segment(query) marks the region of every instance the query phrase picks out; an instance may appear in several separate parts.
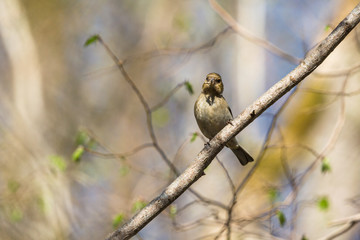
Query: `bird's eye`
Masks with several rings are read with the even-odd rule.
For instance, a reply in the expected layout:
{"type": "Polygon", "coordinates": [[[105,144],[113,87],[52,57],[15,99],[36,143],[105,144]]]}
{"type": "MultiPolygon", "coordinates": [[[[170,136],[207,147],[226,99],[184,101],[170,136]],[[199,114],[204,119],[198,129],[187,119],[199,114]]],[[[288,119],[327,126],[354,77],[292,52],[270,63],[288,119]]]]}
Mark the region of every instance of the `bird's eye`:
{"type": "Polygon", "coordinates": [[[216,83],[220,83],[221,81],[221,79],[216,79],[215,81],[216,83]]]}
{"type": "Polygon", "coordinates": [[[209,81],[209,79],[210,78],[206,77],[206,81],[209,81]]]}

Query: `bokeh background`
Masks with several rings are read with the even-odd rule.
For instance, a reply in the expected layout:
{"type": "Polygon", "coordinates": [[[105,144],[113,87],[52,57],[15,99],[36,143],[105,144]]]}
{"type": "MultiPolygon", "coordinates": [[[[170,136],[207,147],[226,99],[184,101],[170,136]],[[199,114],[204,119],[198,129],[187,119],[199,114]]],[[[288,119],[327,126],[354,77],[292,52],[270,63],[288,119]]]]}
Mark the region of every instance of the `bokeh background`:
{"type": "MultiPolygon", "coordinates": [[[[139,100],[101,44],[97,43],[84,47],[85,41],[94,34],[99,34],[116,55],[125,62],[125,69],[151,107],[161,102],[174,87],[186,81],[192,85],[193,95],[183,85],[162,106],[152,113],[152,123],[160,147],[179,170],[184,170],[203,147],[204,142],[193,134],[198,131],[193,114],[193,106],[207,72],[221,73],[225,86],[224,94],[235,116],[297,65],[247,39],[232,31],[206,0],[188,1],[156,0],[152,1],[38,0],[0,0],[0,239],[102,239],[129,218],[140,208],[160,193],[174,177],[158,152],[151,146],[131,153],[137,147],[151,142],[147,126],[145,112],[139,100]],[[90,148],[92,152],[84,152],[76,162],[73,155],[79,145],[90,148]],[[121,154],[112,156],[100,154],[121,154]]],[[[359,73],[360,30],[356,28],[319,68],[300,85],[290,99],[288,94],[237,136],[241,143],[256,159],[260,153],[275,114],[288,101],[286,106],[278,117],[274,132],[259,165],[250,181],[238,196],[238,202],[235,206],[231,238],[239,239],[317,239],[337,228],[330,225],[332,221],[357,214],[360,206],[359,121],[359,73]],[[284,158],[288,165],[290,175],[297,181],[306,173],[304,180],[293,188],[284,171],[284,158]],[[296,197],[290,202],[286,202],[290,194],[296,192],[296,197]],[[276,206],[283,204],[281,212],[276,206]]],[[[225,0],[218,3],[253,34],[268,41],[299,60],[335,27],[358,3],[354,0],[225,0]]],[[[187,191],[172,206],[154,220],[135,237],[139,239],[214,239],[224,223],[225,214],[222,209],[200,202],[187,191]]],[[[192,187],[203,196],[227,204],[232,197],[228,177],[215,159],[206,171],[206,175],[192,187]]],[[[241,167],[229,150],[225,149],[218,156],[237,187],[252,166],[241,167]]],[[[338,239],[360,239],[360,228],[355,226],[338,239]]]]}

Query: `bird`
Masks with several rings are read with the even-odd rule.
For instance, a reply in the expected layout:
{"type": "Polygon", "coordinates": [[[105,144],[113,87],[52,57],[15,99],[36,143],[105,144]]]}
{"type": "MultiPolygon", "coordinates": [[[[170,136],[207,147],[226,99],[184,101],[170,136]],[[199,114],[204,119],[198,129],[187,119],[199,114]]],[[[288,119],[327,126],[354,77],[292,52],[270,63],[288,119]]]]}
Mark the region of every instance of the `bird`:
{"type": "MultiPolygon", "coordinates": [[[[200,129],[204,136],[210,140],[232,120],[233,116],[230,107],[225,99],[222,94],[224,89],[224,87],[221,76],[216,73],[209,73],[206,78],[202,86],[202,91],[196,101],[194,107],[194,112],[195,118],[200,129]]],[[[243,166],[250,162],[255,161],[248,152],[240,146],[235,137],[233,137],[227,142],[225,146],[231,149],[231,150],[236,156],[239,161],[243,166]]]]}

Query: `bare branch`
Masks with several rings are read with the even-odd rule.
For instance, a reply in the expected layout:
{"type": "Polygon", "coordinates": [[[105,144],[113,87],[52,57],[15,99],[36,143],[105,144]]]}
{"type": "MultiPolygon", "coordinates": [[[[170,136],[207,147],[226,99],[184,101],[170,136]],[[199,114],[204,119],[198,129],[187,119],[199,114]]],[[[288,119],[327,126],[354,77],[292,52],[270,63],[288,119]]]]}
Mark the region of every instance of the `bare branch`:
{"type": "Polygon", "coordinates": [[[128,83],[136,94],[140,101],[146,113],[147,127],[151,138],[153,143],[153,147],[158,151],[162,158],[172,171],[173,172],[177,175],[179,175],[179,172],[166,155],[162,148],[159,145],[153,129],[151,113],[151,109],[148,104],[143,95],[139,89],[131,78],[128,74],[124,67],[124,63],[115,55],[99,35],[98,39],[99,41],[102,45],[103,45],[107,52],[113,60],[121,72],[123,76],[128,83]]]}
{"type": "MultiPolygon", "coordinates": [[[[339,137],[345,121],[345,97],[341,95],[340,108],[340,112],[336,123],[334,128],[328,141],[325,145],[323,150],[321,152],[316,158],[304,172],[301,176],[299,180],[299,182],[304,181],[305,177],[313,170],[317,163],[325,157],[328,152],[334,148],[335,144],[339,137]]],[[[341,91],[345,91],[346,86],[348,82],[348,79],[350,75],[350,72],[346,77],[342,85],[342,87],[341,91]]]]}
{"type": "Polygon", "coordinates": [[[86,151],[97,156],[105,158],[123,158],[128,157],[144,149],[148,148],[153,147],[153,143],[145,143],[143,144],[138,146],[131,150],[127,152],[121,153],[104,153],[96,151],[93,150],[87,147],[84,148],[85,150],[86,151]]]}
{"type": "Polygon", "coordinates": [[[217,0],[209,0],[209,2],[212,7],[227,24],[236,32],[241,36],[250,41],[285,59],[290,62],[297,64],[299,63],[301,59],[295,57],[277,47],[268,41],[260,38],[254,35],[249,31],[243,27],[225,10],[215,1],[217,0]]]}
{"type": "Polygon", "coordinates": [[[207,42],[206,43],[196,47],[188,48],[171,48],[159,49],[151,51],[138,55],[131,56],[127,58],[123,61],[123,64],[126,64],[135,60],[141,59],[146,60],[156,57],[164,55],[171,55],[182,54],[189,55],[203,51],[205,51],[211,49],[219,40],[225,36],[230,32],[233,32],[231,28],[232,27],[227,27],[224,29],[212,38],[207,42]]]}
{"type": "Polygon", "coordinates": [[[335,230],[331,232],[327,235],[319,239],[320,240],[329,240],[334,239],[339,236],[350,230],[353,227],[360,222],[360,214],[357,214],[352,216],[337,220],[332,223],[332,225],[338,225],[343,224],[342,226],[335,230]]]}
{"type": "Polygon", "coordinates": [[[233,193],[235,194],[235,186],[229,174],[229,173],[225,167],[225,166],[220,160],[217,155],[215,158],[223,170],[228,181],[232,192],[233,193]]]}
{"type": "Polygon", "coordinates": [[[185,81],[181,83],[180,83],[165,96],[164,99],[154,106],[150,108],[152,112],[155,111],[167,103],[171,97],[173,95],[183,86],[185,85],[185,81]]]}
{"type": "MultiPolygon", "coordinates": [[[[225,174],[229,183],[232,193],[235,194],[235,186],[233,181],[229,174],[229,173],[226,168],[225,166],[220,160],[218,156],[215,157],[215,158],[217,162],[218,162],[225,174]]],[[[204,143],[208,142],[207,141],[204,136],[200,133],[197,134],[200,136],[204,143]]]]}
{"type": "Polygon", "coordinates": [[[304,60],[297,67],[248,107],[228,125],[222,130],[209,142],[210,146],[205,146],[190,166],[166,188],[163,192],[140,211],[124,225],[111,234],[107,239],[128,239],[133,236],[149,223],[153,219],[176,199],[187,189],[204,174],[204,169],[210,164],[212,160],[222,149],[225,143],[247,126],[259,116],[276,101],[298,84],[307,76],[316,69],[347,35],[360,21],[360,3],[352,11],[333,31],[329,36],[309,52],[304,60]]]}

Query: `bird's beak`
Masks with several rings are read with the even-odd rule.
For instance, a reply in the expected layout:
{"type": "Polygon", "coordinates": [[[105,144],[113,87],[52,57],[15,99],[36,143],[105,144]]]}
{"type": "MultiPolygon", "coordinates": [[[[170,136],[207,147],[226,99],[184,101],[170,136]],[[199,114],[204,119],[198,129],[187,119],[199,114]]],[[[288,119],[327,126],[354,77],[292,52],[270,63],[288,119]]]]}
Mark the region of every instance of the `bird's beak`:
{"type": "Polygon", "coordinates": [[[214,85],[215,81],[216,80],[212,79],[210,81],[210,85],[214,85]]]}

